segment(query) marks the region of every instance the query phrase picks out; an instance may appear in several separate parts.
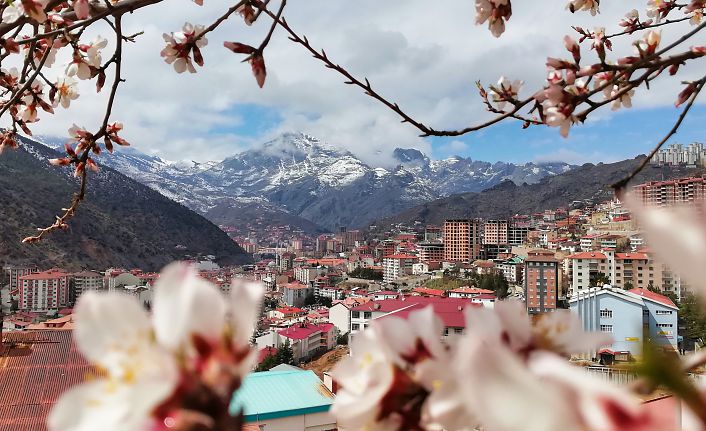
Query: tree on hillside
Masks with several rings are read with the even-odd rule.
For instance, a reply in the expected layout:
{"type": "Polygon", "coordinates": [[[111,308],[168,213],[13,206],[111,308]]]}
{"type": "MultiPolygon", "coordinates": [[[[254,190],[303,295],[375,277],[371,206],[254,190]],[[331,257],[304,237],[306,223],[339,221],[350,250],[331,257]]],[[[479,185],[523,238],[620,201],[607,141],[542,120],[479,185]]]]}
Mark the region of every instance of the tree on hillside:
{"type": "Polygon", "coordinates": [[[625,290],[629,290],[633,289],[634,286],[632,282],[628,281],[624,283],[623,289],[625,290]]]}
{"type": "Polygon", "coordinates": [[[610,284],[610,280],[608,276],[601,272],[597,272],[591,279],[591,285],[594,286],[601,287],[606,284],[610,284]]]}
{"type": "Polygon", "coordinates": [[[294,354],[289,339],[285,339],[285,341],[282,346],[278,349],[275,359],[276,364],[283,364],[294,365],[294,354]]]}
{"type": "Polygon", "coordinates": [[[373,270],[374,269],[368,268],[359,267],[351,271],[348,275],[353,278],[357,278],[371,280],[382,280],[383,276],[382,272],[373,270]]]}

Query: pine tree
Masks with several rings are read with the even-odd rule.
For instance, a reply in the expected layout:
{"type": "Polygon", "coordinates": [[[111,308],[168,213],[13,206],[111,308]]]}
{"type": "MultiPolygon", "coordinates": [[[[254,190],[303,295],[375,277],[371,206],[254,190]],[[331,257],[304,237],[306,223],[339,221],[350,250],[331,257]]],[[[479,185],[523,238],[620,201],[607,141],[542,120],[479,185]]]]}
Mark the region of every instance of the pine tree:
{"type": "Polygon", "coordinates": [[[294,365],[294,354],[289,339],[286,339],[284,343],[278,350],[275,359],[277,365],[282,364],[294,365]]]}

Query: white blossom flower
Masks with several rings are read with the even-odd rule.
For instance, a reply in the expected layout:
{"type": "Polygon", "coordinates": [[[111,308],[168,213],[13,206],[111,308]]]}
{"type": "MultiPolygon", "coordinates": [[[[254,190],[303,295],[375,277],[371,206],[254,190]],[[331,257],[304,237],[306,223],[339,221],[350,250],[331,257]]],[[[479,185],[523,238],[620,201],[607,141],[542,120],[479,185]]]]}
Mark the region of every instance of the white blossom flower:
{"type": "Polygon", "coordinates": [[[511,81],[505,77],[501,77],[498,82],[496,87],[491,87],[491,92],[493,95],[493,100],[496,104],[496,107],[501,110],[505,107],[507,101],[516,99],[524,82],[520,80],[511,81]]]}
{"type": "Polygon", "coordinates": [[[166,43],[165,48],[161,51],[161,55],[167,64],[172,64],[177,73],[182,73],[188,70],[191,73],[196,73],[191,56],[193,51],[194,61],[199,65],[203,66],[203,58],[201,57],[200,48],[206,46],[208,42],[206,37],[195,38],[206,29],[201,25],[193,25],[187,22],[184,25],[181,32],[174,32],[170,34],[164,33],[163,37],[166,43]]]}
{"type": "Polygon", "coordinates": [[[653,18],[656,23],[659,23],[662,19],[666,17],[674,6],[674,0],[648,0],[647,4],[647,8],[646,15],[651,18],[653,18]]]}
{"type": "MultiPolygon", "coordinates": [[[[619,98],[618,96],[611,104],[611,109],[614,111],[620,109],[621,107],[630,108],[632,107],[631,99],[636,90],[632,89],[622,94],[619,98]]],[[[614,85],[611,91],[610,98],[616,97],[622,89],[619,85],[614,85]]]]}
{"type": "MultiPolygon", "coordinates": [[[[216,287],[199,278],[192,267],[182,264],[174,264],[166,267],[155,287],[154,306],[151,318],[135,298],[119,294],[88,292],[79,299],[75,313],[75,341],[80,351],[92,362],[105,371],[106,376],[83,384],[65,393],[51,412],[48,423],[50,431],[86,431],[99,429],[109,431],[136,431],[150,429],[163,429],[166,423],[177,423],[176,429],[192,429],[183,423],[194,419],[194,411],[198,418],[203,417],[193,406],[182,406],[180,398],[190,399],[189,390],[218,395],[226,407],[239,383],[252,366],[253,352],[248,343],[259,308],[263,289],[260,283],[233,283],[230,301],[226,301],[216,287]]],[[[81,136],[88,132],[75,128],[74,135],[81,136]]]]}
{"type": "Polygon", "coordinates": [[[75,76],[82,80],[90,79],[92,75],[91,66],[77,53],[75,53],[73,59],[67,66],[66,71],[65,69],[66,76],[75,76]]]}
{"type": "Polygon", "coordinates": [[[567,8],[572,12],[581,11],[589,11],[592,16],[594,16],[600,12],[599,7],[600,0],[572,0],[567,4],[567,8]]]}
{"type": "Polygon", "coordinates": [[[451,351],[441,341],[443,327],[430,306],[423,310],[410,313],[407,321],[393,316],[373,322],[370,327],[354,336],[351,347],[352,354],[336,366],[332,374],[341,387],[333,406],[332,411],[342,429],[401,430],[422,426],[436,426],[448,429],[459,429],[460,425],[471,426],[474,420],[466,413],[459,395],[458,381],[450,367],[451,351]]]}
{"type": "Polygon", "coordinates": [[[62,76],[55,84],[57,91],[57,97],[54,101],[54,106],[58,106],[59,103],[64,108],[69,108],[71,101],[77,99],[79,95],[77,88],[77,81],[69,76],[62,76]]]}
{"type": "Polygon", "coordinates": [[[74,340],[85,357],[105,371],[106,375],[73,388],[64,394],[53,408],[48,419],[49,431],[79,431],[97,429],[109,431],[135,431],[148,429],[156,424],[151,412],[172,393],[178,383],[178,372],[175,359],[159,348],[153,341],[150,318],[137,301],[128,296],[115,293],[100,294],[95,292],[88,292],[81,296],[75,309],[74,319],[75,323],[74,340]]]}
{"type": "Polygon", "coordinates": [[[509,20],[512,13],[511,4],[510,0],[476,0],[475,4],[476,12],[476,24],[482,24],[488,20],[488,27],[494,37],[500,37],[505,29],[505,21],[509,20]]]}
{"type": "Polygon", "coordinates": [[[7,5],[3,11],[2,18],[3,23],[12,23],[16,21],[21,17],[25,15],[40,23],[46,22],[47,16],[44,10],[49,0],[17,0],[7,5]]]}
{"type": "Polygon", "coordinates": [[[88,45],[82,47],[83,50],[85,50],[87,57],[87,63],[91,66],[96,67],[100,67],[102,63],[102,59],[100,50],[105,48],[107,45],[107,39],[106,39],[99,35],[94,38],[88,45]]]}

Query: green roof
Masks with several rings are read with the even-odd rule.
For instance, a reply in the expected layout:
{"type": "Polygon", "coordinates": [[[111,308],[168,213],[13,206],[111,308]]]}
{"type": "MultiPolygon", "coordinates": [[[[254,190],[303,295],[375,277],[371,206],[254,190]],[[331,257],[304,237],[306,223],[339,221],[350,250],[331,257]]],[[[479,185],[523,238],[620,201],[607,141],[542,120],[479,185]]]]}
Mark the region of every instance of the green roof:
{"type": "Polygon", "coordinates": [[[252,373],[245,377],[243,384],[235,393],[230,406],[231,414],[235,414],[242,409],[246,423],[278,418],[328,411],[334,399],[334,395],[327,389],[313,371],[307,370],[272,371],[252,373]]]}

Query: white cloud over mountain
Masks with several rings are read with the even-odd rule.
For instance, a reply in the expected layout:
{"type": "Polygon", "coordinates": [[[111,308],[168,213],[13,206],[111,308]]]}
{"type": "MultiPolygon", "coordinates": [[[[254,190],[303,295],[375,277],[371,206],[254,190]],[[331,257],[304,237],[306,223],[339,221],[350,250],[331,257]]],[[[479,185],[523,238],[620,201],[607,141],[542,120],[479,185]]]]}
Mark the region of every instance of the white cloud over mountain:
{"type": "MultiPolygon", "coordinates": [[[[202,8],[187,0],[177,0],[150,7],[124,19],[127,34],[144,31],[135,44],[125,46],[125,79],[112,117],[125,123],[124,136],[143,152],[159,154],[168,159],[218,160],[287,131],[301,131],[346,148],[365,161],[383,165],[395,147],[415,147],[431,154],[430,142],[418,137],[418,130],[400,122],[393,112],[361,93],[359,89],[342,84],[342,78],[312,58],[305,50],[289,41],[281,28],[277,30],[266,52],[268,75],[265,89],[258,89],[247,65],[239,63],[242,58],[221,47],[225,39],[257,44],[270,23],[264,16],[253,28],[246,28],[238,17],[234,17],[209,36],[209,45],[203,50],[206,65],[194,75],[178,75],[160,57],[163,32],[178,31],[185,20],[198,24],[209,24],[226,6],[221,1],[207,0],[202,8]],[[252,106],[277,114],[263,121],[252,119],[252,106]]],[[[561,37],[572,32],[571,24],[590,28],[602,23],[615,30],[620,17],[631,8],[643,9],[645,1],[602,2],[602,14],[596,19],[587,14],[571,14],[564,9],[565,0],[516,0],[506,34],[496,40],[485,27],[475,26],[472,0],[447,0],[437,3],[419,0],[375,1],[308,0],[289,3],[284,15],[296,31],[307,36],[315,47],[324,48],[334,61],[349,68],[356,76],[369,78],[375,89],[424,123],[437,128],[458,128],[487,119],[473,82],[493,83],[502,75],[526,80],[525,95],[539,87],[544,79],[546,55],[566,56],[561,37]]],[[[42,119],[35,129],[38,134],[62,136],[73,122],[93,128],[101,122],[107,90],[95,96],[92,83],[82,86],[82,95],[70,109],[42,119]]],[[[672,105],[679,82],[666,82],[635,98],[637,106],[672,105]]],[[[614,48],[618,54],[631,49],[627,40],[614,48]]],[[[448,141],[442,151],[458,148],[464,143],[448,141]]],[[[674,38],[676,34],[671,28],[662,35],[665,42],[674,38]]],[[[50,75],[64,72],[59,60],[50,75]]]]}

